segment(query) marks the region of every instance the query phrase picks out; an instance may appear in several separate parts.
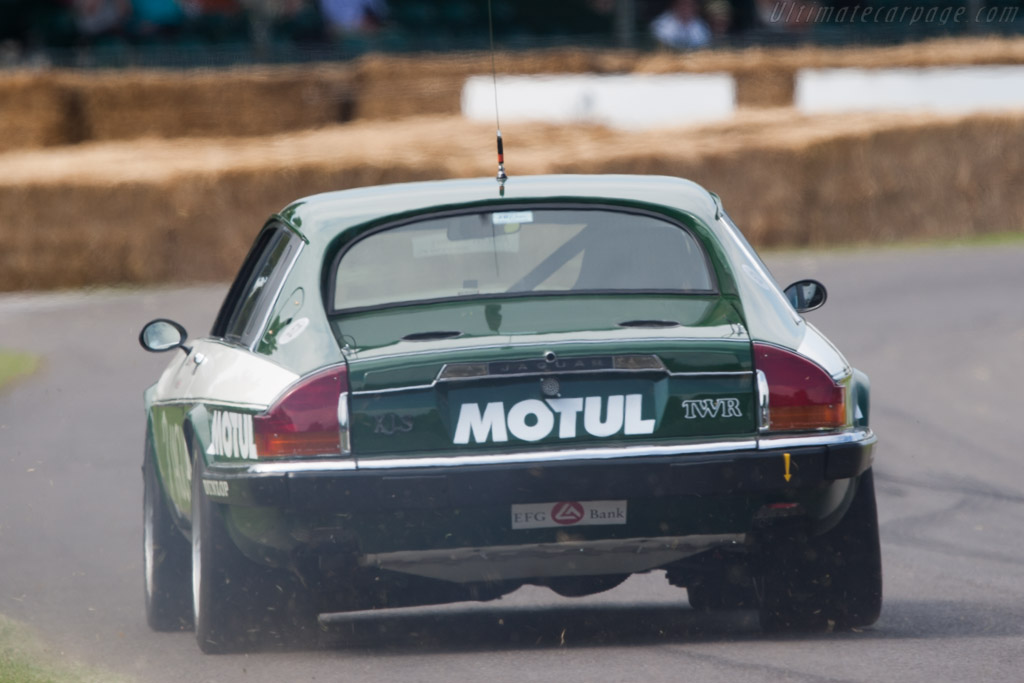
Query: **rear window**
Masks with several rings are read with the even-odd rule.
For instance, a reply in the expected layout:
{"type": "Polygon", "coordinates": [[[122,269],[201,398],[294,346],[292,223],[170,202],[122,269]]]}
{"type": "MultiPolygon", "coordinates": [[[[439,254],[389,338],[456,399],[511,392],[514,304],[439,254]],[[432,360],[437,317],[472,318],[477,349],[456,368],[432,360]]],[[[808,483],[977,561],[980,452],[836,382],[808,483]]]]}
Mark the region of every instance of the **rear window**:
{"type": "Polygon", "coordinates": [[[367,234],[343,251],[334,270],[333,309],[338,310],[467,297],[578,292],[647,292],[706,293],[714,291],[714,283],[703,248],[684,227],[653,216],[601,209],[515,209],[433,217],[367,234]]]}

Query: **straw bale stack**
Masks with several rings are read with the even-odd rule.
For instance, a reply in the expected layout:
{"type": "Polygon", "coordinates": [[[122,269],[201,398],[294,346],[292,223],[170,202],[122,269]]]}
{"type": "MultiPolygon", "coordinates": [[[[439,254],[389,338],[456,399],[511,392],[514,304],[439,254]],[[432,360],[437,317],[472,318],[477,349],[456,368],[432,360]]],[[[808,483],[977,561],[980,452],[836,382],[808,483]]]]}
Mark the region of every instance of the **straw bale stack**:
{"type": "MultiPolygon", "coordinates": [[[[359,122],[312,131],[260,138],[157,140],[83,144],[73,148],[0,154],[0,290],[230,279],[264,218],[297,197],[328,190],[421,179],[494,175],[493,128],[439,115],[396,122],[359,122]]],[[[731,215],[758,246],[780,246],[882,243],[918,238],[957,237],[1020,229],[1024,226],[1024,161],[1004,151],[1024,145],[1024,117],[1011,115],[952,117],[900,115],[801,117],[792,110],[750,112],[729,123],[665,132],[618,132],[596,127],[515,124],[505,130],[510,190],[517,176],[536,173],[654,173],[690,177],[721,195],[731,215]]]]}
{"type": "Polygon", "coordinates": [[[0,78],[0,152],[18,148],[51,146],[77,142],[81,137],[80,127],[71,118],[75,110],[74,92],[70,91],[58,76],[44,72],[12,72],[0,78]]]}
{"type": "Polygon", "coordinates": [[[141,70],[67,76],[78,92],[91,140],[109,140],[148,137],[256,136],[319,127],[345,120],[351,116],[352,82],[350,71],[343,67],[320,67],[306,69],[288,67],[271,69],[239,69],[224,71],[200,71],[180,73],[141,70]]]}

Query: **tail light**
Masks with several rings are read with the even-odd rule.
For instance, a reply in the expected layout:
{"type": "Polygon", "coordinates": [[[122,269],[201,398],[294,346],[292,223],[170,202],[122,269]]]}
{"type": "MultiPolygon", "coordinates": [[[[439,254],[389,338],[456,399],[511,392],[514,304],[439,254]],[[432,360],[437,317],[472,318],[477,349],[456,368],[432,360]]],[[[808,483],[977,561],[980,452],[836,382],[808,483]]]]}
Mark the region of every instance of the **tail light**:
{"type": "Polygon", "coordinates": [[[290,387],[265,413],[254,416],[254,435],[258,454],[261,458],[347,455],[349,451],[348,436],[348,385],[347,372],[344,366],[337,366],[302,379],[290,387]]]}
{"type": "Polygon", "coordinates": [[[847,424],[846,389],[834,381],[824,369],[803,357],[790,351],[766,344],[754,343],[755,363],[759,376],[763,375],[765,382],[759,382],[763,407],[764,403],[763,392],[767,389],[767,415],[762,415],[762,429],[773,431],[802,431],[839,429],[847,424]]]}

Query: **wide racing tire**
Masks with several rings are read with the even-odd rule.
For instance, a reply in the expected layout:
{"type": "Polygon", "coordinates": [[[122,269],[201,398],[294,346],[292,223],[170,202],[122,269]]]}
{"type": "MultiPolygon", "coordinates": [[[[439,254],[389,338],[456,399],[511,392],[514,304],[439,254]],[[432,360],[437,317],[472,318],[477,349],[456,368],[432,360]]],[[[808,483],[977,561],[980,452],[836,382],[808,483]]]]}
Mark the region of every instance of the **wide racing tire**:
{"type": "Polygon", "coordinates": [[[759,602],[759,616],[762,629],[767,632],[810,631],[829,629],[843,630],[871,625],[879,618],[882,604],[882,567],[873,472],[869,468],[859,479],[854,497],[847,511],[837,525],[823,535],[810,538],[796,534],[765,538],[761,572],[757,582],[759,602]]]}
{"type": "Polygon", "coordinates": [[[232,539],[224,519],[224,505],[211,501],[203,486],[205,462],[201,451],[196,451],[192,479],[192,588],[197,643],[204,653],[215,654],[242,652],[274,646],[293,646],[301,639],[315,635],[317,611],[314,602],[295,577],[285,571],[254,562],[243,554],[232,539]]]}
{"type": "Polygon", "coordinates": [[[188,540],[177,527],[172,517],[169,504],[159,478],[150,435],[147,434],[145,455],[142,469],[144,489],[143,504],[143,547],[145,602],[147,622],[152,630],[160,632],[188,630],[193,627],[193,612],[191,578],[191,558],[188,540]]]}

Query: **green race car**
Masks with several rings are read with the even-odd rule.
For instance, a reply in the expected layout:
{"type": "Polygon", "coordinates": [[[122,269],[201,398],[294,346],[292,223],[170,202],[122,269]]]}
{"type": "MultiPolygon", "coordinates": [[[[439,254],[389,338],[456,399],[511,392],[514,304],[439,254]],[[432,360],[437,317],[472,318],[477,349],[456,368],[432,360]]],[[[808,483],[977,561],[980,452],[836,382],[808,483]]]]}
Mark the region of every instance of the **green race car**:
{"type": "Polygon", "coordinates": [[[684,179],[634,176],[513,177],[499,191],[493,180],[438,181],[347,190],[302,199],[270,218],[256,239],[207,337],[190,342],[181,326],[163,318],[145,325],[139,340],[149,351],[181,350],[146,395],[144,540],[148,621],[157,631],[193,627],[204,652],[236,651],[313,626],[319,613],[500,597],[524,584],[544,585],[565,596],[587,595],[612,588],[634,573],[662,570],[697,609],[757,608],[765,630],[848,628],[873,624],[881,609],[881,565],[873,480],[868,381],[800,314],[824,303],[825,287],[809,279],[781,291],[714,195],[684,179]]]}

